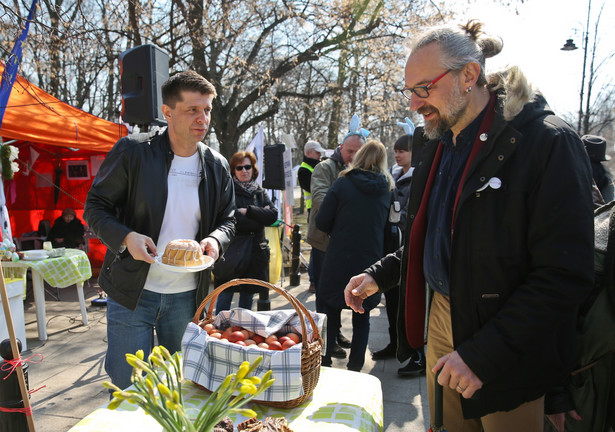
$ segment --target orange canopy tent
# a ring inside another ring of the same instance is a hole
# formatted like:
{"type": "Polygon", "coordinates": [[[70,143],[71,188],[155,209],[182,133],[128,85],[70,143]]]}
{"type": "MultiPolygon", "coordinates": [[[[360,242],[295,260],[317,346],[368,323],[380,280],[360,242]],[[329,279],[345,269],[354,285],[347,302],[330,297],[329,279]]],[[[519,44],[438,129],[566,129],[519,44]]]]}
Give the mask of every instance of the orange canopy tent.
{"type": "MultiPolygon", "coordinates": [[[[0,135],[5,140],[13,139],[48,145],[68,147],[108,152],[119,138],[126,136],[128,132],[125,126],[104,120],[58,100],[22,77],[17,75],[0,129],[0,135]]],[[[0,74],[4,73],[4,63],[0,63],[0,74]]]]}
{"type": "MultiPolygon", "coordinates": [[[[17,76],[6,109],[0,130],[0,135],[5,143],[10,143],[19,149],[18,161],[20,168],[13,180],[4,182],[7,207],[9,212],[13,236],[20,237],[23,233],[37,230],[39,221],[47,219],[53,222],[66,207],[75,208],[78,217],[82,220],[83,204],[92,181],[104,156],[118,139],[128,134],[127,127],[94,116],[59,100],[29,82],[21,76],[17,76]]],[[[4,73],[4,64],[0,62],[0,74],[4,73]]]]}

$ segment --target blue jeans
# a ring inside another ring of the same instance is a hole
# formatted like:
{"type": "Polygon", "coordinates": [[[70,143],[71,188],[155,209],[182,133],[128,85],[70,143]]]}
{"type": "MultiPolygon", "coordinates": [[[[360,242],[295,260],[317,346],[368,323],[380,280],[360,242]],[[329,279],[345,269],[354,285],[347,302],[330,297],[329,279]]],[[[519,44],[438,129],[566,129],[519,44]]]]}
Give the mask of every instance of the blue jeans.
{"type": "MultiPolygon", "coordinates": [[[[216,303],[216,315],[221,311],[230,310],[233,296],[234,292],[228,289],[221,292],[218,296],[216,303]]],[[[254,293],[250,292],[243,291],[239,291],[239,302],[238,307],[250,310],[252,309],[253,299],[254,293]]]]}
{"type": "Polygon", "coordinates": [[[124,307],[109,297],[107,301],[107,341],[108,345],[105,361],[105,369],[114,384],[123,389],[131,385],[131,379],[132,367],[126,362],[125,353],[133,353],[142,348],[146,360],[151,351],[153,339],[153,332],[155,328],[159,345],[165,346],[171,353],[181,350],[181,341],[187,325],[193,318],[196,311],[196,295],[195,290],[176,294],[161,294],[144,290],[135,311],[124,307]]]}

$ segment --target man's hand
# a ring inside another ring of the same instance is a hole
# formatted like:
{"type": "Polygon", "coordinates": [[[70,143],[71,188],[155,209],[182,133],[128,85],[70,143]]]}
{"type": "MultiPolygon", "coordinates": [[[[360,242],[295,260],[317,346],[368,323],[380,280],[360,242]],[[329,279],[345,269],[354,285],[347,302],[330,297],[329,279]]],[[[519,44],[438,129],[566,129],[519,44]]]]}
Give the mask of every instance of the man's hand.
{"type": "Polygon", "coordinates": [[[356,312],[359,313],[364,313],[364,309],[362,305],[363,300],[378,291],[378,287],[373,277],[366,273],[363,273],[351,278],[344,291],[345,303],[356,312]]]}
{"type": "Polygon", "coordinates": [[[206,237],[205,239],[201,240],[200,244],[203,254],[207,255],[214,259],[214,263],[218,259],[220,246],[218,242],[215,238],[211,237],[206,237]]]}
{"type": "Polygon", "coordinates": [[[128,234],[124,239],[124,243],[132,257],[136,260],[141,260],[151,264],[154,263],[154,258],[157,254],[156,246],[151,238],[133,231],[128,234]]]}
{"type": "Polygon", "coordinates": [[[476,391],[483,387],[483,383],[465,363],[456,350],[438,359],[437,363],[432,370],[435,374],[438,370],[442,369],[438,379],[438,383],[443,386],[447,386],[461,394],[464,398],[468,399],[472,397],[476,391]]]}
{"type": "MultiPolygon", "coordinates": [[[[557,414],[550,414],[546,416],[556,429],[559,432],[565,432],[565,413],[559,413],[557,414]]],[[[582,419],[575,409],[570,411],[568,411],[568,415],[574,420],[581,421],[582,419]]]]}

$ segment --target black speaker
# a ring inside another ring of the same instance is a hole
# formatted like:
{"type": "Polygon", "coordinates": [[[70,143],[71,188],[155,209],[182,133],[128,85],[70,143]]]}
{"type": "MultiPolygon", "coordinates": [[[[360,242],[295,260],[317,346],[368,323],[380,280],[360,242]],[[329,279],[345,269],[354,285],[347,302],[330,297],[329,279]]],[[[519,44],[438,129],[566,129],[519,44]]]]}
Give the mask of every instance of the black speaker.
{"type": "Polygon", "coordinates": [[[263,147],[264,151],[263,163],[264,169],[262,186],[266,189],[284,190],[285,186],[284,165],[283,156],[285,149],[285,144],[275,144],[273,145],[267,145],[263,147]]]}
{"type": "Polygon", "coordinates": [[[144,125],[166,123],[161,111],[162,101],[160,86],[169,78],[169,55],[156,46],[152,45],[142,45],[123,52],[119,57],[121,90],[122,98],[122,120],[127,123],[144,125]]]}

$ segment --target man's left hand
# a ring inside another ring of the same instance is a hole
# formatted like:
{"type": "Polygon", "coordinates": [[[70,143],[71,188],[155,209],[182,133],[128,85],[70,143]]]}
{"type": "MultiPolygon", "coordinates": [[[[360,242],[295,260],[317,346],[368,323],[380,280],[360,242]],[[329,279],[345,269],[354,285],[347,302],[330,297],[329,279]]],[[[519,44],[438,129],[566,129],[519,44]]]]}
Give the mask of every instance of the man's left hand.
{"type": "MultiPolygon", "coordinates": [[[[565,427],[566,413],[560,413],[556,414],[551,414],[546,416],[556,429],[559,432],[565,432],[565,427]]],[[[573,419],[577,421],[582,421],[582,419],[575,409],[567,412],[569,416],[573,419]]]]}
{"type": "Polygon", "coordinates": [[[210,256],[215,261],[219,258],[219,243],[215,238],[211,237],[206,237],[205,239],[201,240],[200,244],[203,254],[210,256]]]}
{"type": "Polygon", "coordinates": [[[456,350],[438,359],[437,363],[432,370],[434,373],[441,369],[441,372],[438,378],[438,383],[443,386],[446,386],[459,393],[466,399],[471,398],[483,385],[482,381],[478,378],[466,364],[456,350]]]}

